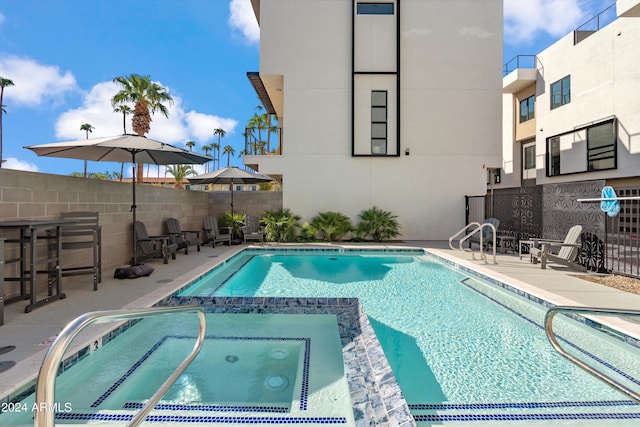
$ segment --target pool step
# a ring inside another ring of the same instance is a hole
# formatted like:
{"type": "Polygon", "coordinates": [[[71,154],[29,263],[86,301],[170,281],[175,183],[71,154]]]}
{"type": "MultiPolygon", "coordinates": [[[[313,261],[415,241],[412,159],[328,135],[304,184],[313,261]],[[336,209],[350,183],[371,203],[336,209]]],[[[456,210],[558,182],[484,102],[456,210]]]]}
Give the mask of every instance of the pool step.
{"type": "Polygon", "coordinates": [[[458,427],[500,422],[513,423],[544,422],[544,425],[560,425],[578,421],[582,425],[601,425],[612,424],[624,426],[638,425],[640,421],[640,406],[629,400],[577,402],[538,402],[502,403],[454,404],[450,403],[436,404],[408,404],[419,427],[445,424],[458,427]]]}

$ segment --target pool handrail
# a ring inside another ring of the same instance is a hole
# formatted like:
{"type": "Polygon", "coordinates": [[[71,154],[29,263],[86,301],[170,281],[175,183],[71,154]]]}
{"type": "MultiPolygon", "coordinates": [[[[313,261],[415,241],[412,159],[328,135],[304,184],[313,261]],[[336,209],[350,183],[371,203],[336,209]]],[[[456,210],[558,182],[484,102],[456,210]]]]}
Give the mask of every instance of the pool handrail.
{"type": "Polygon", "coordinates": [[[604,373],[588,365],[579,359],[569,353],[560,346],[553,331],[553,320],[556,315],[562,312],[569,313],[578,313],[590,315],[615,316],[640,316],[640,310],[615,309],[607,308],[568,306],[556,306],[549,309],[545,315],[544,324],[545,333],[553,348],[562,356],[566,358],[581,368],[588,373],[603,381],[615,389],[628,396],[637,402],[640,402],[640,394],[635,392],[604,373]]]}
{"type": "Polygon", "coordinates": [[[493,252],[493,264],[497,264],[496,251],[496,229],[494,225],[490,223],[471,222],[457,232],[449,238],[449,247],[454,250],[458,249],[467,252],[471,252],[472,257],[475,261],[475,254],[471,248],[467,249],[463,246],[465,242],[479,232],[480,253],[480,257],[487,265],[487,257],[483,250],[484,250],[482,229],[488,226],[492,231],[493,240],[492,244],[493,252]],[[466,233],[459,241],[459,248],[455,248],[453,245],[453,241],[464,233],[466,233]],[[468,230],[473,227],[471,231],[468,230]]]}
{"type": "Polygon", "coordinates": [[[67,348],[71,342],[83,329],[92,324],[143,318],[184,312],[194,312],[198,315],[199,323],[199,330],[196,342],[191,352],[159,388],[142,408],[133,417],[127,426],[136,426],[142,421],[198,354],[204,341],[206,328],[206,320],[203,307],[193,304],[180,306],[97,311],[85,313],[72,321],[62,330],[46,353],[37,378],[35,402],[36,406],[34,427],[54,427],[55,404],[54,406],[55,382],[59,366],[67,348]]]}

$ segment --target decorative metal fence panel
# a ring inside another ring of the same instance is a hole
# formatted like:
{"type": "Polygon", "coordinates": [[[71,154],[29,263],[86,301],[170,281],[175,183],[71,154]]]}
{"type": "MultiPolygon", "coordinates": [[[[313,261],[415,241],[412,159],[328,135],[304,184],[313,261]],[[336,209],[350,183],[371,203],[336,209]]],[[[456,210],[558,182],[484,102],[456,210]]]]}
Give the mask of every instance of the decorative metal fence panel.
{"type": "Polygon", "coordinates": [[[492,206],[493,216],[500,220],[499,234],[517,237],[515,241],[526,240],[533,237],[542,237],[542,186],[531,187],[515,188],[495,190],[492,195],[488,197],[492,206]]]}

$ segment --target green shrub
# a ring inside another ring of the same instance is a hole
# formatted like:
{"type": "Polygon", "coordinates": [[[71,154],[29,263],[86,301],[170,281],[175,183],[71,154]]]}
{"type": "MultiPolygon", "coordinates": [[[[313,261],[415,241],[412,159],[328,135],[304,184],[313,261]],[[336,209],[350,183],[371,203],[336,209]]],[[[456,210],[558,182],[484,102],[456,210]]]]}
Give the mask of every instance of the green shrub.
{"type": "Polygon", "coordinates": [[[287,242],[295,240],[296,229],[300,226],[298,222],[301,218],[301,217],[291,212],[291,210],[282,208],[276,211],[266,211],[261,221],[265,226],[265,238],[267,241],[282,242],[287,242]]]}
{"type": "Polygon", "coordinates": [[[311,220],[311,226],[315,227],[322,239],[331,242],[342,240],[345,235],[351,231],[352,231],[353,227],[351,220],[346,216],[338,212],[321,212],[311,220]]]}
{"type": "Polygon", "coordinates": [[[372,240],[380,242],[397,236],[400,234],[399,229],[400,225],[396,219],[398,217],[390,212],[382,210],[374,206],[375,207],[362,211],[359,215],[360,221],[357,228],[357,235],[363,237],[370,236],[372,240]]]}
{"type": "Polygon", "coordinates": [[[232,238],[237,239],[243,237],[242,228],[245,223],[246,219],[246,215],[235,213],[233,213],[233,219],[231,212],[227,212],[218,218],[218,223],[220,228],[230,227],[232,231],[232,238]]]}
{"type": "Polygon", "coordinates": [[[300,234],[297,239],[302,242],[311,242],[316,240],[318,232],[316,228],[307,222],[304,222],[301,228],[300,234]]]}

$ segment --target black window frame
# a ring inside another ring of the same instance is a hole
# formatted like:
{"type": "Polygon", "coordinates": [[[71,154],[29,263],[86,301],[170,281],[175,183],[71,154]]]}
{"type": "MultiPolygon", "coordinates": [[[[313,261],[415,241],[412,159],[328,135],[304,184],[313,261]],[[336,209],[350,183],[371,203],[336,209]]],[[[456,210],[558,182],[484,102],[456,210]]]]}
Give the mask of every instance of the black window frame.
{"type": "Polygon", "coordinates": [[[519,123],[523,123],[532,119],[535,118],[535,95],[533,95],[521,101],[520,100],[519,123]],[[526,114],[523,114],[523,110],[526,111],[526,114]]]}
{"type": "Polygon", "coordinates": [[[571,102],[571,77],[572,76],[568,75],[558,80],[550,85],[550,109],[552,110],[558,108],[571,102]],[[556,86],[558,89],[558,93],[554,96],[554,89],[556,86]],[[559,99],[555,99],[557,96],[559,99]]]}
{"type": "Polygon", "coordinates": [[[596,172],[617,169],[617,143],[618,139],[617,130],[617,119],[613,118],[607,120],[589,125],[556,135],[547,138],[546,171],[547,177],[551,177],[583,173],[596,172]],[[586,136],[586,170],[565,173],[561,173],[560,164],[561,151],[559,147],[560,137],[585,130],[586,136]],[[590,141],[589,134],[593,129],[610,124],[612,132],[612,142],[608,144],[590,147],[590,141]],[[613,164],[609,167],[594,167],[594,162],[600,160],[605,160],[607,159],[613,159],[613,164]],[[609,153],[613,152],[609,155],[602,156],[603,153],[609,153]],[[552,153],[557,147],[557,154],[552,153]],[[602,147],[609,150],[602,151],[602,147]]]}
{"type": "Polygon", "coordinates": [[[357,4],[356,13],[360,15],[394,15],[395,11],[394,2],[358,2],[357,4]]]}
{"type": "Polygon", "coordinates": [[[388,147],[388,90],[372,90],[371,93],[371,155],[387,155],[388,147]],[[374,137],[374,127],[379,127],[375,125],[384,125],[384,137],[374,137]],[[374,152],[374,142],[380,143],[381,141],[384,148],[382,152],[374,152]],[[373,100],[376,94],[384,94],[384,103],[380,104],[373,100]],[[384,112],[384,121],[374,120],[374,111],[380,113],[384,112]]]}

